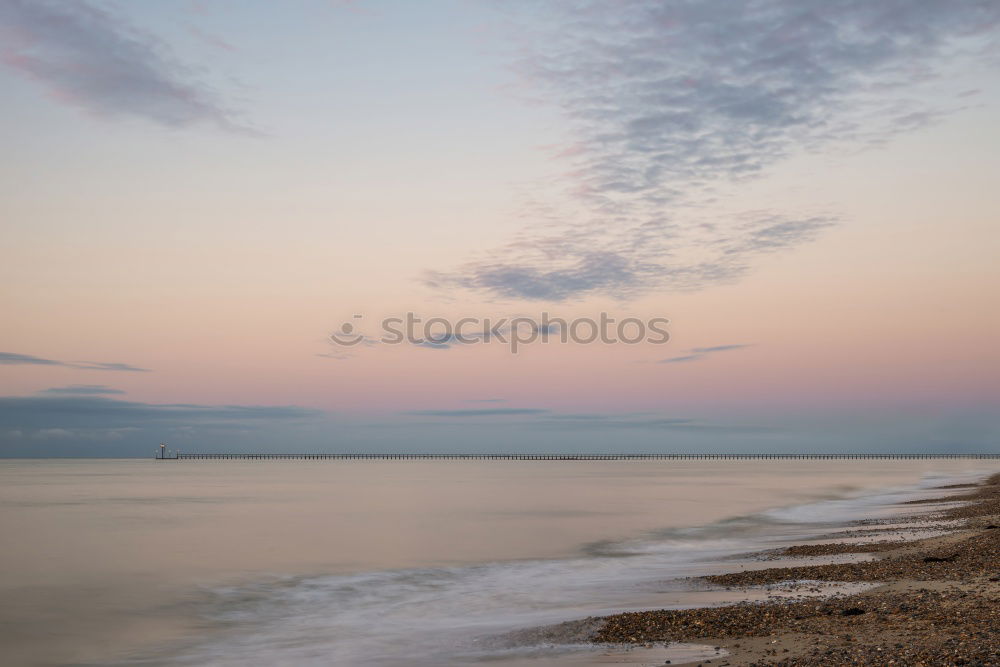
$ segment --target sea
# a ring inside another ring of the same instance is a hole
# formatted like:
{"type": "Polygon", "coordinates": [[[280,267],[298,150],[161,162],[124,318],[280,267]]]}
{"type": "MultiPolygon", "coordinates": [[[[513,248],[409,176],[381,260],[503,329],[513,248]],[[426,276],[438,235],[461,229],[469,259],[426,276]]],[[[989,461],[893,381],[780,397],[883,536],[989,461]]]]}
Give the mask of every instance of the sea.
{"type": "Polygon", "coordinates": [[[882,520],[933,508],[902,502],[941,495],[936,487],[974,482],[1000,470],[998,460],[697,460],[627,461],[331,460],[88,460],[0,460],[0,653],[3,665],[374,665],[519,665],[545,665],[577,655],[581,665],[594,650],[577,637],[524,630],[625,610],[720,604],[739,594],[711,589],[689,577],[755,566],[746,554],[828,536],[859,520],[882,520]]]}

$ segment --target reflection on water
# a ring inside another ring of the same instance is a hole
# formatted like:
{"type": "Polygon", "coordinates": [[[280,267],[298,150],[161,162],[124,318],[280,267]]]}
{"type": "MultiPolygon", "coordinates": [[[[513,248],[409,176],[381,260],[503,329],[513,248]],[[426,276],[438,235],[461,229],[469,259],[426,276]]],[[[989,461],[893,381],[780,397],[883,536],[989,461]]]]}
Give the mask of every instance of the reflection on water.
{"type": "MultiPolygon", "coordinates": [[[[159,664],[401,664],[457,664],[497,655],[480,639],[487,635],[636,605],[683,603],[689,584],[670,583],[671,578],[705,571],[708,561],[824,532],[833,523],[865,516],[885,516],[909,485],[929,486],[986,473],[996,464],[964,461],[723,461],[559,462],[493,461],[0,461],[0,524],[5,540],[0,555],[0,645],[15,665],[130,659],[159,664]]],[[[505,648],[507,652],[538,651],[537,647],[505,648]]]]}

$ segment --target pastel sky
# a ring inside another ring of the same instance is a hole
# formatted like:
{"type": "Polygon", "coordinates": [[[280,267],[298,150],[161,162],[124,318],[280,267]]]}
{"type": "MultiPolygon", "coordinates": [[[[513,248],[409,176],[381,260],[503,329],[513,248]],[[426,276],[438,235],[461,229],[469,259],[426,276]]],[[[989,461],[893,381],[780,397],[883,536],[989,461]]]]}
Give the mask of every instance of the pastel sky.
{"type": "Polygon", "coordinates": [[[1000,433],[1000,228],[1000,4],[995,0],[640,0],[595,1],[159,0],[147,2],[0,0],[0,275],[4,326],[0,330],[0,456],[145,456],[162,441],[185,451],[845,452],[849,451],[996,452],[1000,433]],[[669,343],[535,343],[512,352],[499,340],[424,345],[380,343],[380,320],[410,312],[425,318],[617,318],[668,318],[669,343]],[[346,321],[365,341],[347,348],[330,341],[346,321]]]}

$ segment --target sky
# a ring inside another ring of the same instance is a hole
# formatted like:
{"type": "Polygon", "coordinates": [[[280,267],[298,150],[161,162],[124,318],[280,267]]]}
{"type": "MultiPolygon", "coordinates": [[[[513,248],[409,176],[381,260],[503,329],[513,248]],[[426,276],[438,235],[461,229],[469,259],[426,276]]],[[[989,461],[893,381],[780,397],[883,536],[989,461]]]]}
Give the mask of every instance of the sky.
{"type": "Polygon", "coordinates": [[[1000,126],[1000,3],[995,0],[653,0],[510,2],[483,0],[104,1],[0,0],[0,307],[0,456],[148,456],[163,442],[184,452],[882,452],[959,453],[1000,451],[1000,262],[1000,126]],[[585,341],[603,313],[632,341],[585,341]],[[415,337],[387,341],[383,322],[421,319],[415,337]],[[640,337],[656,319],[668,335],[640,337]],[[462,338],[453,327],[473,317],[462,338]]]}

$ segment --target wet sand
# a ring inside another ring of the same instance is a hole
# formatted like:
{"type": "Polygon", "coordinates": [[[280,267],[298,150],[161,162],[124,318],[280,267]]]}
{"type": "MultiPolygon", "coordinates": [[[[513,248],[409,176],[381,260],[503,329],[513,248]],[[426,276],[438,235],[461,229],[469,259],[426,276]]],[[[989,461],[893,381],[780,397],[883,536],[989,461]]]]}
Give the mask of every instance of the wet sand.
{"type": "Polygon", "coordinates": [[[737,665],[1000,665],[1000,475],[994,475],[978,486],[958,485],[942,488],[949,495],[913,503],[917,505],[940,504],[941,510],[911,519],[915,536],[925,529],[928,519],[949,522],[946,534],[901,541],[898,519],[890,526],[867,525],[843,535],[865,535],[869,542],[834,541],[789,547],[782,555],[796,557],[796,564],[756,568],[706,576],[703,581],[736,594],[783,582],[870,582],[878,585],[863,592],[809,600],[784,599],[696,609],[632,612],[584,621],[596,625],[590,640],[606,646],[609,657],[629,646],[643,647],[635,664],[663,664],[673,641],[719,648],[717,655],[675,659],[669,664],[737,665]],[[864,554],[870,557],[854,562],[800,564],[802,558],[825,558],[840,554],[864,554]]]}

